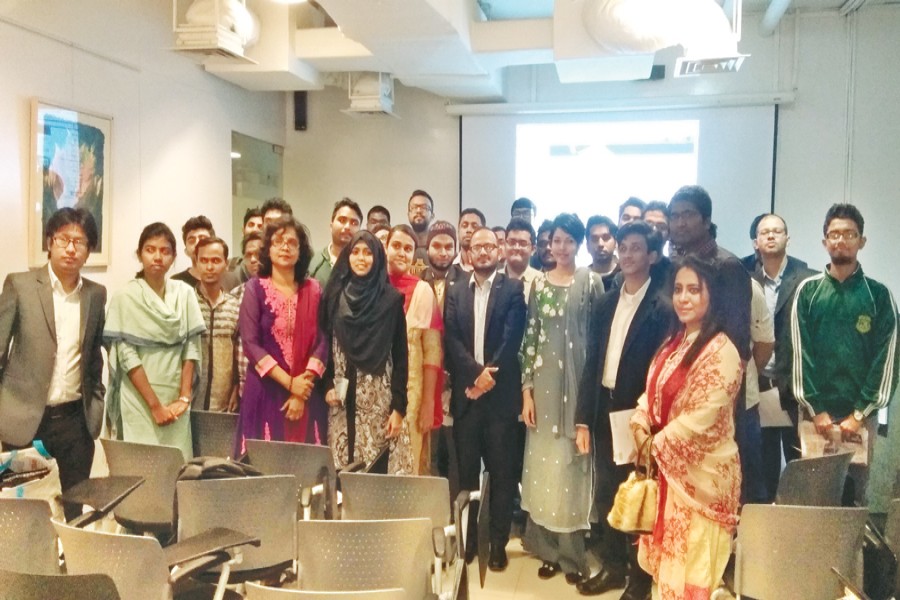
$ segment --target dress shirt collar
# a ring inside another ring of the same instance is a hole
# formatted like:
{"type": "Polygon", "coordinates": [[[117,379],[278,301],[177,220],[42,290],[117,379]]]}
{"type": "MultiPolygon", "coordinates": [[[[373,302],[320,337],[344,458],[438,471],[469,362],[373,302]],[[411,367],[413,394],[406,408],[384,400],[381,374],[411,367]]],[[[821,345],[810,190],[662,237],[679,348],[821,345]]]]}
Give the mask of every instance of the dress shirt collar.
{"type": "Polygon", "coordinates": [[[80,274],[75,289],[71,292],[66,292],[60,279],[56,275],[51,265],[48,262],[47,267],[52,289],[63,297],[68,297],[71,295],[80,293],[83,286],[83,280],[80,274]]]}

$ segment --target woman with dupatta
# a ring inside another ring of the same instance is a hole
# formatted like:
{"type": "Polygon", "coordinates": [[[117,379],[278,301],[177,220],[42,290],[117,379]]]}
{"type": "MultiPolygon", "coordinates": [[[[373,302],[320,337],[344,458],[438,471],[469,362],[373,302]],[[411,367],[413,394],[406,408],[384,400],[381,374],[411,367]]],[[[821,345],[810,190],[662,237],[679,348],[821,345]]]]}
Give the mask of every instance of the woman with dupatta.
{"type": "Polygon", "coordinates": [[[389,284],[384,247],[370,232],[359,230],[338,257],[325,291],[321,326],[331,337],[332,354],[326,379],[326,401],[329,406],[329,440],[336,467],[341,468],[357,460],[371,465],[387,443],[389,452],[388,472],[392,474],[413,474],[413,463],[408,429],[404,420],[407,410],[408,349],[402,295],[389,284]]]}
{"type": "Polygon", "coordinates": [[[443,377],[442,358],[442,341],[443,321],[436,297],[430,285],[409,273],[416,247],[416,237],[411,227],[404,223],[391,228],[387,241],[387,255],[389,279],[392,285],[403,294],[406,319],[409,370],[407,389],[408,403],[406,421],[409,428],[413,461],[413,474],[429,475],[431,462],[430,431],[442,423],[443,415],[440,395],[443,377]]]}
{"type": "Polygon", "coordinates": [[[313,443],[324,441],[325,432],[316,432],[309,414],[309,404],[317,400],[314,383],[323,375],[327,358],[327,341],[318,326],[318,314],[321,291],[317,280],[306,275],[313,253],[305,227],[291,216],[285,216],[267,225],[260,255],[259,275],[245,284],[239,319],[239,329],[243,350],[249,362],[240,409],[239,422],[235,443],[235,457],[244,453],[246,439],[253,439],[313,443]]]}
{"type": "Polygon", "coordinates": [[[109,386],[106,397],[107,413],[119,439],[134,442],[179,447],[187,461],[193,456],[189,411],[194,380],[201,357],[200,335],[206,329],[195,291],[186,283],[166,279],[166,274],[175,260],[176,239],[167,225],[158,222],[146,226],[140,235],[137,253],[143,267],[133,280],[111,298],[104,330],[104,340],[109,349],[109,386]]]}
{"type": "Polygon", "coordinates": [[[673,333],[664,343],[649,369],[646,392],[639,400],[631,425],[637,448],[647,442],[659,472],[658,514],[653,533],[640,536],[638,559],[640,566],[654,577],[660,598],[664,600],[707,600],[718,585],[730,556],[732,536],[736,524],[741,487],[741,473],[737,445],[734,439],[734,402],[741,384],[742,364],[737,350],[723,331],[717,317],[721,295],[717,287],[715,265],[693,257],[686,257],[675,268],[673,307],[678,319],[673,333]]]}
{"type": "Polygon", "coordinates": [[[591,454],[579,454],[575,442],[576,433],[575,412],[579,381],[586,361],[588,329],[592,309],[603,293],[603,285],[599,276],[586,268],[576,268],[575,259],[586,230],[576,215],[563,213],[554,220],[551,229],[551,252],[556,262],[553,269],[535,279],[529,299],[528,320],[520,358],[523,377],[523,420],[527,428],[522,480],[522,509],[530,512],[523,541],[526,549],[542,560],[537,576],[546,580],[563,570],[568,584],[575,585],[589,574],[584,536],[589,527],[593,502],[593,466],[591,454]]]}

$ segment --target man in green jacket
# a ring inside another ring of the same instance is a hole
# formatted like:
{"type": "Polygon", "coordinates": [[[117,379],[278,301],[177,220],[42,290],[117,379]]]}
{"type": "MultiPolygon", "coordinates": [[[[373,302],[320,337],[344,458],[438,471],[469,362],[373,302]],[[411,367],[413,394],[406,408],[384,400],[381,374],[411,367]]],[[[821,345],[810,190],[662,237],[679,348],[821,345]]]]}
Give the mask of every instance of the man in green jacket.
{"type": "MultiPolygon", "coordinates": [[[[834,425],[838,425],[844,439],[853,436],[864,427],[868,430],[869,465],[872,457],[877,427],[877,412],[888,405],[898,383],[897,344],[897,309],[890,291],[882,284],[864,275],[856,256],[867,242],[863,234],[864,220],[858,209],[851,204],[835,204],[829,210],[825,219],[823,244],[831,259],[824,272],[804,280],[797,289],[791,323],[793,354],[792,388],[802,410],[813,422],[817,430],[824,434],[834,425]]],[[[851,465],[850,476],[854,483],[854,494],[858,504],[864,505],[868,475],[868,465],[851,465]]]]}

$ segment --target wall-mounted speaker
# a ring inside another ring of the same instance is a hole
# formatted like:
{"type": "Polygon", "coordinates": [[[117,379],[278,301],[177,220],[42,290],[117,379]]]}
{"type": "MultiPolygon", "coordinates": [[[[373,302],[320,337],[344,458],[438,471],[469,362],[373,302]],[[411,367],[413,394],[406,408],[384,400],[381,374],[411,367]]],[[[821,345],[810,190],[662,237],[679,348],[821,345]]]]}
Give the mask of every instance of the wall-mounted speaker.
{"type": "Polygon", "coordinates": [[[296,91],[294,94],[294,127],[296,131],[305,131],[307,128],[307,91],[296,91]]]}

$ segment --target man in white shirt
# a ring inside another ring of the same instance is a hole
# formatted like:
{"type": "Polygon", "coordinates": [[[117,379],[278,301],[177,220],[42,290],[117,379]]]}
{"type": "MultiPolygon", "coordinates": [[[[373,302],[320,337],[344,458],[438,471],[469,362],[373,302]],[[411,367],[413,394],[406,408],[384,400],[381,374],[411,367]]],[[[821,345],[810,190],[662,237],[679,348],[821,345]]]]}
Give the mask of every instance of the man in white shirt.
{"type": "MultiPolygon", "coordinates": [[[[452,380],[451,412],[454,418],[454,436],[458,453],[460,488],[466,490],[478,490],[482,459],[490,476],[490,569],[501,572],[509,565],[505,549],[509,537],[516,484],[516,461],[510,449],[514,448],[517,417],[521,410],[521,376],[518,354],[525,328],[525,306],[522,283],[496,271],[499,255],[496,237],[491,230],[482,227],[471,235],[469,249],[474,270],[469,279],[464,278],[448,289],[445,303],[445,363],[452,380]]],[[[476,538],[474,514],[470,509],[469,533],[466,550],[467,558],[474,555],[476,538]]]]}
{"type": "Polygon", "coordinates": [[[534,252],[536,240],[536,234],[531,224],[524,219],[516,217],[512,219],[506,229],[507,258],[505,272],[510,278],[523,281],[526,305],[528,302],[533,282],[541,272],[528,264],[534,252]]]}
{"type": "MultiPolygon", "coordinates": [[[[94,442],[101,428],[104,388],[101,380],[103,365],[101,347],[105,316],[106,288],[81,277],[80,270],[99,240],[96,222],[86,209],[63,208],[52,215],[46,225],[49,265],[36,271],[12,274],[7,277],[0,295],[0,441],[5,449],[26,447],[38,439],[57,461],[62,491],[89,477],[94,454],[94,442]]],[[[79,505],[67,505],[67,520],[75,517],[82,511],[79,505]]]]}
{"type": "Polygon", "coordinates": [[[666,277],[651,277],[651,266],[656,262],[662,247],[662,238],[647,223],[637,220],[624,225],[617,230],[619,263],[623,279],[622,286],[604,294],[591,315],[589,345],[576,408],[576,447],[581,454],[593,451],[598,484],[595,493],[596,513],[601,517],[600,530],[601,544],[599,548],[602,568],[595,576],[576,585],[582,595],[599,595],[615,589],[625,587],[621,600],[642,600],[650,598],[652,580],[637,564],[634,539],[608,526],[605,517],[610,511],[616,491],[632,469],[631,465],[616,465],[613,460],[610,413],[634,408],[645,387],[647,370],[658,348],[664,339],[673,316],[671,302],[664,292],[666,277]]]}

